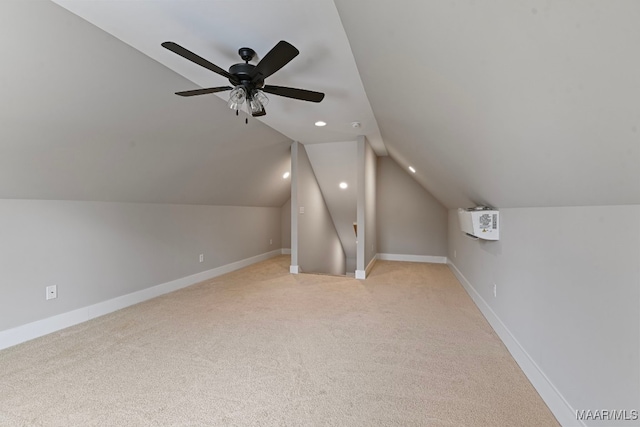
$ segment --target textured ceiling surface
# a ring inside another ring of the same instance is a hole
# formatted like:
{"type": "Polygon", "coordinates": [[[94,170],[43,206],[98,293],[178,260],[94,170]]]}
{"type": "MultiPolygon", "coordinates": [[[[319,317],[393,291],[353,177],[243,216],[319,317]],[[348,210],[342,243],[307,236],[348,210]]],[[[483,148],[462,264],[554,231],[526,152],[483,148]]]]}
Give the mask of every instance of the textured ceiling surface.
{"type": "Polygon", "coordinates": [[[640,204],[640,51],[635,47],[640,37],[640,3],[633,0],[606,2],[533,0],[529,2],[456,0],[432,2],[367,0],[320,0],[309,2],[292,0],[184,1],[56,1],[65,8],[48,1],[0,1],[0,43],[3,52],[0,145],[0,198],[25,198],[277,206],[287,201],[289,188],[281,173],[288,168],[290,140],[312,143],[356,140],[357,134],[365,134],[378,154],[389,153],[402,167],[415,166],[414,178],[449,208],[482,203],[500,207],[640,204]],[[224,68],[237,61],[237,48],[246,44],[263,56],[280,38],[292,42],[302,53],[267,82],[325,92],[328,96],[319,105],[272,96],[264,120],[236,118],[218,95],[178,98],[175,91],[225,84],[224,79],[160,47],[162,41],[176,41],[224,68]],[[329,123],[324,129],[312,126],[319,118],[329,123]],[[360,129],[351,128],[353,120],[363,123],[360,129]]]}

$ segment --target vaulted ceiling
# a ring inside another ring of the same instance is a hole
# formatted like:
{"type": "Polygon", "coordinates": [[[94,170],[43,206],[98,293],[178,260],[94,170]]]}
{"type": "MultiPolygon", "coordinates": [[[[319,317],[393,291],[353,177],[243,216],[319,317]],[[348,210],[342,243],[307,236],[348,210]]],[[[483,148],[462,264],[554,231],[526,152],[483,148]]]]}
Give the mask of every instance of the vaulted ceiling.
{"type": "Polygon", "coordinates": [[[0,141],[0,198],[25,198],[273,206],[281,206],[289,196],[288,181],[281,178],[289,163],[289,146],[292,140],[311,143],[352,140],[364,133],[379,155],[389,154],[404,167],[415,166],[414,178],[449,208],[481,203],[501,207],[640,204],[640,54],[635,45],[640,38],[640,3],[633,0],[610,2],[565,1],[481,2],[470,0],[434,1],[335,0],[139,1],[0,1],[0,44],[3,53],[0,80],[2,91],[0,141]],[[224,79],[160,47],[168,39],[179,43],[224,68],[239,61],[236,49],[246,45],[256,50],[260,59],[281,38],[300,49],[300,55],[269,79],[268,83],[326,92],[326,98],[320,105],[271,96],[267,117],[245,121],[226,107],[226,96],[175,97],[175,91],[228,84],[224,79]],[[315,120],[327,121],[325,129],[312,126],[315,120]]]}
{"type": "Polygon", "coordinates": [[[562,206],[640,204],[640,51],[635,47],[640,38],[640,2],[629,0],[606,2],[577,0],[483,1],[467,0],[433,1],[335,0],[389,154],[403,165],[415,164],[417,180],[448,207],[484,204],[503,207],[562,206]]]}
{"type": "Polygon", "coordinates": [[[49,1],[1,1],[0,6],[0,43],[3,54],[0,70],[2,90],[0,141],[0,198],[17,198],[232,205],[281,206],[290,196],[289,182],[282,179],[282,174],[289,169],[290,139],[257,120],[250,120],[248,124],[233,114],[219,98],[195,97],[187,103],[173,93],[173,89],[188,88],[193,83],[91,24],[49,1]]]}

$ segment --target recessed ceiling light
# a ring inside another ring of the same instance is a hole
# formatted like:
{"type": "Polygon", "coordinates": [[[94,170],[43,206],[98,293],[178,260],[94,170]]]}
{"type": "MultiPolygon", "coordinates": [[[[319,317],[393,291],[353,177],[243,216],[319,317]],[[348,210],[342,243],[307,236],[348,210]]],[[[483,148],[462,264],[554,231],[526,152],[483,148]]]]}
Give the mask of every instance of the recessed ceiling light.
{"type": "Polygon", "coordinates": [[[290,172],[285,172],[283,175],[283,179],[285,179],[289,177],[290,176],[290,172]]]}
{"type": "Polygon", "coordinates": [[[410,166],[408,167],[408,168],[412,173],[416,173],[415,167],[414,169],[412,166],[410,166]]]}
{"type": "Polygon", "coordinates": [[[326,126],[327,123],[323,121],[317,121],[316,123],[315,121],[315,126],[321,127],[326,126]]]}
{"type": "Polygon", "coordinates": [[[349,185],[345,182],[341,182],[339,185],[340,188],[342,189],[346,189],[348,186],[349,185]]]}

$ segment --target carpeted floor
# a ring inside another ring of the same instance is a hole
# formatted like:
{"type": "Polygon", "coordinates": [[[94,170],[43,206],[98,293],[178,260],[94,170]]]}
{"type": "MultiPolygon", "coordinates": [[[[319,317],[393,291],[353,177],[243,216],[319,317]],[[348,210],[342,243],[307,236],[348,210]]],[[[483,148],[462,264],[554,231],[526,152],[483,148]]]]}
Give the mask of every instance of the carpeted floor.
{"type": "Polygon", "coordinates": [[[0,352],[0,426],[470,426],[557,426],[555,419],[446,265],[378,261],[367,281],[319,275],[289,275],[289,256],[281,256],[0,352]]]}

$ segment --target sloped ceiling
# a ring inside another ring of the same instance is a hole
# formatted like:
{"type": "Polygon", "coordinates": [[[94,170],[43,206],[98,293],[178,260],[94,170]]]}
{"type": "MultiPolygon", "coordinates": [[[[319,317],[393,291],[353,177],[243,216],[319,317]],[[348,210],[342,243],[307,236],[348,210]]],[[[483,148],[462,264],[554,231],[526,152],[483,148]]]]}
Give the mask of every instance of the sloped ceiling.
{"type": "MultiPolygon", "coordinates": [[[[267,84],[289,86],[323,92],[326,96],[322,103],[316,104],[271,95],[266,116],[257,119],[297,141],[307,143],[355,140],[359,134],[367,134],[372,146],[380,155],[386,152],[335,5],[332,0],[301,1],[297,0],[175,0],[167,1],[53,0],[59,4],[195,83],[181,88],[165,88],[169,91],[229,85],[226,79],[161,47],[163,41],[174,41],[224,69],[243,60],[238,56],[238,48],[245,46],[255,49],[257,56],[252,63],[256,63],[280,40],[286,40],[299,49],[300,54],[278,72],[267,78],[267,84]],[[317,120],[325,121],[327,126],[320,128],[313,126],[317,120]],[[351,126],[352,122],[361,123],[357,129],[351,126]]],[[[229,92],[206,96],[228,100],[229,92]]]]}
{"type": "Polygon", "coordinates": [[[281,206],[290,196],[290,183],[281,176],[290,166],[290,139],[259,121],[234,116],[223,101],[215,97],[192,98],[186,103],[172,93],[172,89],[189,88],[193,83],[87,22],[49,1],[1,1],[0,6],[0,44],[3,58],[0,72],[2,125],[0,129],[0,198],[48,199],[265,206],[281,206]]]}
{"type": "Polygon", "coordinates": [[[279,206],[287,200],[290,184],[280,177],[289,160],[288,148],[292,139],[306,143],[351,140],[364,133],[380,155],[387,152],[405,167],[413,165],[418,171],[412,176],[449,208],[477,204],[509,207],[623,204],[640,204],[640,51],[635,47],[640,37],[640,3],[634,0],[610,2],[533,0],[528,2],[455,0],[450,1],[322,0],[307,2],[294,0],[180,1],[58,1],[106,18],[96,27],[49,1],[0,1],[0,42],[3,54],[0,81],[3,91],[0,136],[0,197],[279,206]],[[299,47],[301,55],[268,82],[325,91],[328,97],[319,105],[278,98],[272,100],[264,121],[233,117],[220,96],[178,98],[172,92],[226,83],[158,46],[161,42],[172,38],[223,67],[236,61],[236,49],[245,43],[262,55],[281,38],[299,47]],[[329,117],[326,129],[315,129],[311,122],[329,117]],[[364,123],[361,129],[350,128],[352,120],[364,123]]]}
{"type": "Polygon", "coordinates": [[[417,168],[416,179],[449,208],[479,204],[503,207],[640,204],[640,48],[640,2],[634,1],[492,1],[335,0],[388,152],[402,165],[417,168]]]}

